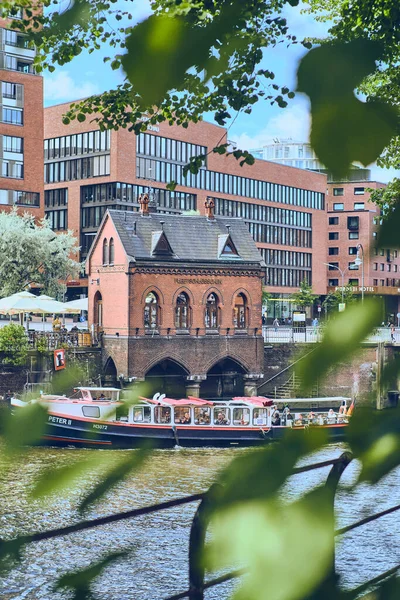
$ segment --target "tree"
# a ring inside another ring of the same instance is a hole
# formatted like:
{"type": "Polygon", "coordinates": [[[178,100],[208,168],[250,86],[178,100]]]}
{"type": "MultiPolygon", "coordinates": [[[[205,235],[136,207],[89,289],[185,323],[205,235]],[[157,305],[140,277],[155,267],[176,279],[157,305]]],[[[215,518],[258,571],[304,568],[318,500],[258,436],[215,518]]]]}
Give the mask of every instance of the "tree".
{"type": "MultiPolygon", "coordinates": [[[[39,50],[35,60],[36,69],[54,70],[56,64],[64,65],[85,49],[92,53],[107,43],[116,54],[105,58],[113,69],[124,68],[126,81],[116,89],[72,105],[63,120],[67,124],[74,119],[84,121],[89,114],[103,128],[127,127],[137,133],[146,130],[148,125],[165,121],[187,127],[190,121],[197,122],[207,112],[213,112],[216,123],[223,125],[240,112],[251,113],[253,105],[262,99],[285,107],[295,93],[286,86],[273,83],[274,72],[259,67],[264,48],[282,43],[300,43],[310,49],[310,40],[297,40],[289,31],[282,9],[300,4],[297,0],[152,0],[153,15],[132,27],[130,12],[111,9],[117,0],[75,0],[61,13],[53,0],[44,0],[45,13],[35,10],[36,0],[6,0],[2,2],[0,15],[11,16],[20,6],[25,8],[25,19],[12,22],[13,26],[28,34],[39,50]]],[[[369,39],[337,33],[337,41],[310,50],[301,61],[298,72],[298,90],[307,94],[311,103],[312,125],[311,142],[321,160],[334,175],[343,176],[355,160],[368,164],[377,158],[390,143],[398,128],[398,115],[390,94],[368,98],[368,103],[354,97],[354,90],[376,71],[376,62],[389,55],[394,44],[387,35],[379,46],[376,42],[372,31],[369,39]]],[[[255,160],[248,152],[238,149],[231,152],[224,133],[219,144],[209,151],[230,154],[242,164],[252,164],[255,160]]],[[[205,160],[205,156],[190,157],[183,173],[197,172],[205,160]]],[[[324,4],[315,0],[315,5],[324,10],[324,4]]],[[[170,181],[169,188],[173,190],[175,183],[170,181]]]]}
{"type": "Polygon", "coordinates": [[[353,303],[357,301],[357,296],[355,296],[353,290],[352,286],[346,286],[343,291],[343,296],[341,290],[337,290],[328,294],[323,302],[324,309],[328,312],[337,312],[339,308],[339,304],[345,303],[346,307],[353,303]]]}
{"type": "Polygon", "coordinates": [[[0,351],[2,354],[3,361],[7,363],[19,366],[24,364],[26,359],[28,348],[28,340],[23,326],[11,323],[0,329],[0,351]]]}
{"type": "Polygon", "coordinates": [[[319,296],[312,292],[312,286],[308,284],[307,280],[305,279],[301,282],[299,291],[291,295],[291,298],[294,302],[299,308],[304,308],[310,306],[312,306],[315,301],[319,296]]]}
{"type": "Polygon", "coordinates": [[[81,269],[81,264],[72,257],[78,250],[77,241],[71,232],[57,234],[53,232],[47,219],[42,219],[39,223],[35,222],[34,217],[28,214],[19,215],[15,209],[9,213],[0,212],[0,293],[2,297],[21,291],[31,284],[39,285],[44,293],[53,296],[60,295],[64,288],[64,283],[68,276],[76,277],[81,269]]]}

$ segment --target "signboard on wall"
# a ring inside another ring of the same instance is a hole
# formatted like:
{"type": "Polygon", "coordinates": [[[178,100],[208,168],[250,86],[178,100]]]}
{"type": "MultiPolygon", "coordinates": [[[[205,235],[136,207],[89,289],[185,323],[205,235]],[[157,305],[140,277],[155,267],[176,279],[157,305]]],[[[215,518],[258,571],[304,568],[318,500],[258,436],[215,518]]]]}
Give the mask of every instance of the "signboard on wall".
{"type": "Polygon", "coordinates": [[[293,311],[293,323],[305,323],[306,319],[306,314],[305,312],[297,311],[293,311]]]}
{"type": "Polygon", "coordinates": [[[60,370],[65,369],[65,350],[63,349],[56,349],[58,350],[54,350],[54,365],[55,371],[59,371],[60,370]]]}

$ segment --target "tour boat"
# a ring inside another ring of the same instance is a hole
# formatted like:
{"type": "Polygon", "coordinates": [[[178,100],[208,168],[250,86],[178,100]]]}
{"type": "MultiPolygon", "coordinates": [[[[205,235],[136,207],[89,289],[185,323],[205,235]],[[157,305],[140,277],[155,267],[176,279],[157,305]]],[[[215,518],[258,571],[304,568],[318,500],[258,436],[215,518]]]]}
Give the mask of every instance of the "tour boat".
{"type": "MultiPolygon", "coordinates": [[[[109,448],[136,448],[148,441],[156,447],[168,448],[176,446],[194,447],[209,446],[255,446],[281,438],[287,429],[302,431],[313,427],[326,429],[331,439],[343,437],[354,404],[347,410],[345,398],[339,411],[292,413],[287,408],[278,415],[274,401],[265,397],[237,397],[229,401],[210,401],[192,397],[181,399],[172,399],[156,393],[153,398],[141,398],[137,403],[129,404],[120,400],[121,389],[97,387],[78,387],[75,397],[44,395],[29,402],[38,402],[48,409],[48,423],[42,442],[51,445],[109,448]]],[[[26,406],[26,402],[13,397],[10,404],[15,408],[26,406]]]]}

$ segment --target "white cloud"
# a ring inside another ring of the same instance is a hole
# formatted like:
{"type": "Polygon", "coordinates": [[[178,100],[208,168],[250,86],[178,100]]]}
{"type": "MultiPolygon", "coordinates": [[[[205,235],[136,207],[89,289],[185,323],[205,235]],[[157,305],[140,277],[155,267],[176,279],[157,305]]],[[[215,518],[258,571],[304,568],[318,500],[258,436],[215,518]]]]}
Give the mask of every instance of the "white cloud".
{"type": "Polygon", "coordinates": [[[101,90],[96,82],[92,81],[85,81],[84,83],[80,83],[72,78],[68,71],[64,70],[59,70],[51,74],[45,74],[44,79],[44,90],[45,104],[48,105],[57,102],[66,102],[86,97],[100,92],[101,90]]]}
{"type": "Polygon", "coordinates": [[[293,141],[308,141],[310,129],[310,115],[307,106],[300,104],[293,104],[288,108],[282,109],[280,113],[269,120],[267,124],[254,135],[250,135],[246,132],[236,134],[232,133],[229,137],[238,144],[238,148],[250,150],[259,147],[271,142],[275,138],[292,138],[293,141]]]}

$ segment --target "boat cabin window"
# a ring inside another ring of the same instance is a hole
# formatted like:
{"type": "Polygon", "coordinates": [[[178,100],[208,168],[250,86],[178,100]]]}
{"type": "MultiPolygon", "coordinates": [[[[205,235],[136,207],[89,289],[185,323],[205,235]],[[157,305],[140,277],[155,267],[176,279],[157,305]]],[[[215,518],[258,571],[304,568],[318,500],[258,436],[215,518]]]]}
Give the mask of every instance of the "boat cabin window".
{"type": "Polygon", "coordinates": [[[194,420],[195,424],[206,425],[211,423],[211,409],[208,407],[195,407],[194,410],[194,420]]]}
{"type": "Polygon", "coordinates": [[[97,406],[83,406],[82,408],[82,412],[84,417],[93,418],[100,418],[100,408],[97,406]]]}
{"type": "Polygon", "coordinates": [[[151,419],[151,410],[149,406],[140,407],[136,406],[133,409],[133,422],[138,423],[149,423],[151,419]]]}
{"type": "Polygon", "coordinates": [[[192,422],[191,411],[191,407],[187,406],[178,407],[174,407],[174,422],[177,424],[191,424],[192,422]]]}
{"type": "Polygon", "coordinates": [[[117,421],[128,422],[129,418],[129,405],[124,403],[119,406],[116,407],[116,419],[117,421]]]}
{"type": "Polygon", "coordinates": [[[215,409],[214,407],[214,424],[217,425],[229,425],[230,423],[230,409],[228,408],[220,408],[216,407],[215,409]]]}
{"type": "Polygon", "coordinates": [[[169,424],[171,421],[171,407],[157,406],[154,409],[154,419],[155,423],[165,424],[169,424]]]}
{"type": "Polygon", "coordinates": [[[249,425],[250,421],[250,412],[249,408],[234,408],[233,411],[233,424],[235,425],[239,425],[244,426],[249,425]]]}
{"type": "Polygon", "coordinates": [[[253,425],[257,425],[259,426],[266,425],[267,423],[267,409],[265,408],[262,408],[254,410],[253,415],[253,425]]]}

